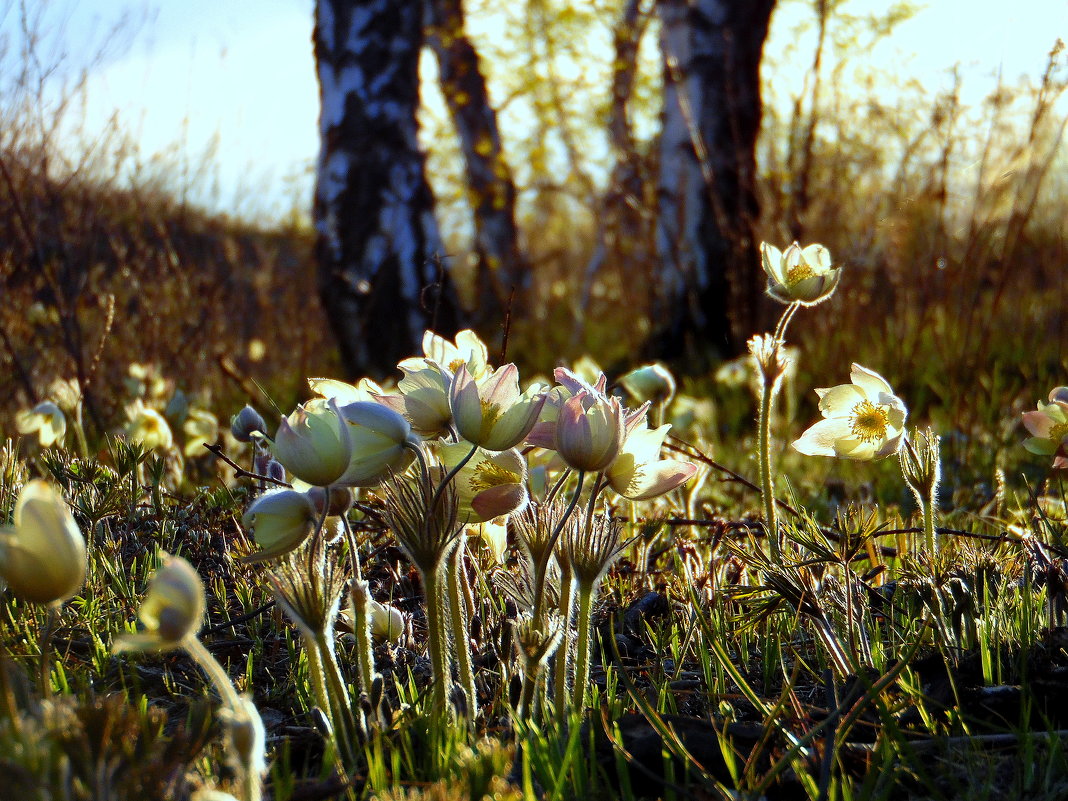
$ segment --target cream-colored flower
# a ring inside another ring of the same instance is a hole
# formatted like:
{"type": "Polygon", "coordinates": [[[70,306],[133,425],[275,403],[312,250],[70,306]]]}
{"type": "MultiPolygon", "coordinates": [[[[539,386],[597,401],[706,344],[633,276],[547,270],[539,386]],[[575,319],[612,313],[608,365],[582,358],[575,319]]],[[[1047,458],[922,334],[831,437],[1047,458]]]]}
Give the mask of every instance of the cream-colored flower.
{"type": "Polygon", "coordinates": [[[337,481],[348,470],[352,449],[347,425],[341,417],[335,401],[313,399],[295,410],[289,417],[282,420],[275,438],[273,448],[275,458],[296,477],[313,485],[327,486],[337,481]]]}
{"type": "Polygon", "coordinates": [[[339,406],[362,401],[374,401],[375,395],[383,393],[383,389],[379,384],[368,378],[362,378],[354,385],[333,379],[325,378],[308,378],[308,385],[313,392],[327,400],[334,399],[339,406]]]}
{"type": "Polygon", "coordinates": [[[37,433],[41,447],[47,448],[55,444],[62,445],[66,432],[67,424],[65,416],[58,405],[50,401],[45,401],[38,404],[30,410],[17,412],[16,417],[16,425],[19,432],[26,435],[37,433]]]}
{"type": "Polygon", "coordinates": [[[886,457],[897,452],[901,444],[907,411],[903,402],[896,396],[888,382],[880,375],[857,364],[852,364],[851,384],[815,389],[820,399],[819,408],[825,419],[811,426],[792,446],[801,453],[808,455],[823,455],[860,460],[886,457]]]}
{"type": "Polygon", "coordinates": [[[22,489],[15,505],[13,526],[0,528],[0,574],[10,591],[23,600],[43,604],[61,603],[77,593],[83,586],[86,574],[87,556],[85,541],[65,501],[51,485],[41,480],[33,480],[22,489]]]}
{"type": "MultiPolygon", "coordinates": [[[[482,522],[525,509],[528,500],[526,483],[527,465],[525,460],[515,448],[499,452],[491,452],[478,448],[459,470],[454,479],[460,522],[482,522]]],[[[471,453],[472,445],[467,442],[440,445],[439,451],[443,465],[451,471],[471,453]]]]}
{"type": "Polygon", "coordinates": [[[658,362],[640,367],[628,373],[620,378],[620,382],[630,395],[639,402],[668,403],[674,397],[676,390],[676,381],[671,372],[662,364],[658,362]]]}
{"type": "Polygon", "coordinates": [[[600,396],[587,403],[588,394],[584,390],[566,400],[562,405],[555,426],[555,449],[568,466],[581,471],[597,472],[606,469],[618,456],[626,434],[623,411],[618,399],[600,396]]]}
{"type": "Polygon", "coordinates": [[[423,369],[427,359],[442,368],[451,375],[455,375],[463,365],[476,381],[480,381],[489,376],[492,369],[488,363],[488,348],[472,330],[466,329],[457,333],[454,343],[449,341],[434,332],[426,331],[422,342],[424,358],[415,357],[401,361],[398,366],[405,371],[423,369]]]}
{"type": "Polygon", "coordinates": [[[413,446],[417,440],[412,433],[410,425],[402,415],[390,408],[375,401],[359,401],[340,407],[339,412],[347,426],[351,443],[351,454],[348,467],[337,483],[347,486],[374,486],[393,473],[403,472],[414,459],[413,446]]]}
{"type": "Polygon", "coordinates": [[[306,493],[290,489],[280,489],[264,493],[251,504],[243,516],[244,527],[253,529],[254,539],[261,548],[260,552],[249,557],[249,561],[262,561],[279,557],[294,550],[302,544],[314,530],[317,522],[317,513],[311,498],[306,493]]]}
{"type": "Polygon", "coordinates": [[[149,651],[161,651],[182,647],[187,638],[195,636],[201,627],[205,610],[204,588],[200,576],[183,557],[164,554],[164,561],[151,580],[145,597],[138,612],[138,616],[143,628],[141,632],[122,636],[115,641],[113,650],[117,652],[130,650],[149,651]]]}
{"type": "Polygon", "coordinates": [[[404,634],[405,628],[404,615],[402,611],[391,605],[381,603],[369,598],[368,610],[370,614],[370,625],[372,635],[377,639],[396,643],[400,641],[404,634]]]}
{"type": "Polygon", "coordinates": [[[507,529],[509,516],[505,515],[487,521],[467,526],[466,532],[469,537],[480,537],[488,547],[498,565],[504,565],[508,544],[507,529]]]}
{"type": "Polygon", "coordinates": [[[153,408],[146,405],[142,400],[138,399],[128,406],[126,410],[128,420],[127,431],[130,440],[141,444],[146,451],[157,450],[169,450],[173,445],[173,435],[170,427],[163,415],[153,408]]]}
{"type": "Polygon", "coordinates": [[[1068,469],[1068,387],[1055,387],[1049,394],[1049,403],[1038,402],[1038,410],[1022,414],[1023,423],[1032,436],[1024,441],[1024,446],[1029,452],[1045,456],[1054,456],[1053,469],[1068,469]]]}
{"type": "Polygon", "coordinates": [[[185,457],[195,457],[207,453],[205,446],[213,444],[218,440],[218,421],[215,415],[205,410],[193,408],[189,412],[181,427],[187,438],[183,450],[185,457]]]}
{"type": "Polygon", "coordinates": [[[612,489],[620,495],[633,500],[644,500],[662,495],[682,485],[696,473],[697,468],[694,464],[677,460],[659,460],[661,448],[671,426],[666,424],[656,429],[641,428],[631,432],[626,438],[618,455],[605,473],[612,489]]]}
{"type": "Polygon", "coordinates": [[[783,252],[765,242],[761,246],[762,265],[768,277],[767,293],[775,299],[787,304],[798,302],[804,305],[814,305],[828,298],[834,291],[840,278],[840,268],[832,267],[829,251],[823,245],[813,244],[802,249],[796,241],[783,252]]]}
{"type": "Polygon", "coordinates": [[[476,380],[465,365],[461,365],[454,378],[450,390],[450,402],[457,431],[461,437],[487,450],[502,451],[514,447],[524,439],[537,421],[545,400],[540,386],[535,386],[521,393],[518,382],[518,368],[512,363],[497,369],[480,381],[476,380]]]}
{"type": "Polygon", "coordinates": [[[425,438],[432,439],[449,434],[452,418],[449,395],[454,375],[430,359],[418,360],[405,360],[400,367],[405,376],[398,382],[396,393],[376,394],[373,399],[406,417],[416,433],[425,438]],[[422,366],[414,366],[420,362],[422,366]]]}

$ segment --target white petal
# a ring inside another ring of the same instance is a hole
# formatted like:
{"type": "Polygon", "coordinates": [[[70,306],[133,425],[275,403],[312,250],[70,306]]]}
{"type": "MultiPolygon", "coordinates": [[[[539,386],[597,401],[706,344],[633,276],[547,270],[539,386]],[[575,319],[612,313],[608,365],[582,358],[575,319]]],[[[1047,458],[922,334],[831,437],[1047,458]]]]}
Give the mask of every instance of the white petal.
{"type": "Polygon", "coordinates": [[[865,399],[863,391],[851,383],[837,386],[824,391],[819,403],[819,408],[824,417],[848,417],[852,411],[853,407],[865,399]]]}
{"type": "Polygon", "coordinates": [[[879,374],[854,362],[851,371],[851,381],[863,390],[870,399],[877,400],[881,392],[893,395],[893,390],[889,383],[879,374]]]}
{"type": "Polygon", "coordinates": [[[848,437],[852,433],[846,418],[830,418],[818,422],[805,431],[799,439],[792,443],[792,447],[799,452],[808,455],[819,455],[836,456],[835,441],[848,437]]]}

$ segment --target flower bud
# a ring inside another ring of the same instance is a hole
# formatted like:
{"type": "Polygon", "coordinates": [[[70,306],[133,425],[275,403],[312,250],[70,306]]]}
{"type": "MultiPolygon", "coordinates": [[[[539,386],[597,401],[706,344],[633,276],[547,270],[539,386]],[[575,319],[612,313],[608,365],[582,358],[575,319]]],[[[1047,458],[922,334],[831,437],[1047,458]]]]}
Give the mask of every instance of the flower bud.
{"type": "Polygon", "coordinates": [[[410,445],[414,441],[409,422],[398,412],[379,403],[370,401],[359,401],[340,407],[339,414],[346,424],[351,444],[351,453],[347,468],[337,483],[347,486],[374,486],[391,474],[403,472],[415,457],[410,445]]]}
{"type": "Polygon", "coordinates": [[[640,367],[623,376],[619,381],[630,395],[640,402],[667,403],[674,397],[676,389],[676,382],[670,371],[663,364],[655,363],[640,367]]]}
{"type": "Polygon", "coordinates": [[[297,409],[280,423],[274,443],[274,456],[296,477],[312,485],[327,486],[338,480],[348,468],[352,449],[346,424],[340,417],[336,403],[332,400],[325,402],[313,400],[297,409]]]}
{"type": "Polygon", "coordinates": [[[264,493],[252,503],[243,516],[243,522],[246,528],[252,528],[255,540],[261,547],[262,551],[248,558],[254,562],[279,557],[299,547],[314,530],[318,519],[315,507],[309,495],[292,489],[281,489],[264,493]]]}
{"type": "Polygon", "coordinates": [[[85,541],[67,505],[57,491],[44,481],[35,479],[24,487],[16,502],[13,527],[0,528],[0,574],[13,594],[24,600],[42,604],[61,603],[79,591],[84,583],[87,565],[87,557],[85,541]]]}
{"type": "Polygon", "coordinates": [[[266,435],[267,427],[261,415],[250,405],[246,405],[242,410],[231,419],[231,433],[237,441],[246,443],[251,441],[254,435],[266,435]]]}
{"type": "Polygon", "coordinates": [[[591,396],[584,390],[563,402],[556,424],[555,435],[556,450],[567,464],[576,470],[598,472],[607,468],[618,455],[624,436],[624,420],[621,406],[617,400],[598,396],[591,396]],[[588,408],[584,402],[590,402],[588,408]]]}
{"type": "Polygon", "coordinates": [[[400,610],[390,605],[384,604],[370,599],[368,604],[371,632],[376,639],[397,643],[404,636],[404,615],[400,610]]]}
{"type": "Polygon", "coordinates": [[[114,650],[166,650],[181,647],[185,639],[196,635],[200,628],[205,610],[204,588],[200,576],[183,557],[165,555],[163,564],[154,574],[138,613],[144,632],[125,636],[116,641],[114,650]]]}
{"type": "Polygon", "coordinates": [[[311,487],[306,494],[313,506],[317,515],[321,516],[325,515],[329,517],[339,517],[346,514],[352,507],[355,499],[352,490],[348,487],[335,485],[328,488],[320,487],[311,487]]]}

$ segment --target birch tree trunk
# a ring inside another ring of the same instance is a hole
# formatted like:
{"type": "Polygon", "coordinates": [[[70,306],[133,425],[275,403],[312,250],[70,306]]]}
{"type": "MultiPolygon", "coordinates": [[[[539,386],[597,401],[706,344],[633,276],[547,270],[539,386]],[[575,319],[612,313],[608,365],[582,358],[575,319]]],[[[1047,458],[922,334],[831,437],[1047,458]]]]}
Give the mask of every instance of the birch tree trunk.
{"type": "Polygon", "coordinates": [[[351,375],[382,375],[394,371],[397,361],[418,351],[424,329],[432,328],[446,335],[456,332],[460,313],[456,293],[441,260],[444,254],[433,213],[433,197],[424,173],[424,157],[418,146],[416,113],[419,102],[418,62],[423,40],[423,4],[390,0],[317,0],[314,42],[321,101],[320,128],[321,144],[314,205],[320,296],[339,346],[345,368],[351,375]]]}
{"type": "Polygon", "coordinates": [[[652,319],[664,321],[657,337],[659,353],[667,359],[715,350],[722,356],[740,353],[748,336],[757,330],[763,282],[754,228],[759,212],[756,190],[755,146],[761,118],[759,64],[775,0],[658,0],[664,63],[664,97],[660,157],[657,245],[663,271],[652,319]]]}
{"type": "Polygon", "coordinates": [[[427,22],[427,41],[438,61],[441,88],[460,142],[466,165],[466,176],[474,213],[475,245],[477,258],[476,295],[479,301],[478,317],[485,322],[500,321],[512,291],[524,292],[530,288],[530,271],[519,250],[515,210],[516,191],[510,168],[503,153],[496,112],[490,102],[479,55],[465,32],[463,0],[426,0],[427,22]]]}

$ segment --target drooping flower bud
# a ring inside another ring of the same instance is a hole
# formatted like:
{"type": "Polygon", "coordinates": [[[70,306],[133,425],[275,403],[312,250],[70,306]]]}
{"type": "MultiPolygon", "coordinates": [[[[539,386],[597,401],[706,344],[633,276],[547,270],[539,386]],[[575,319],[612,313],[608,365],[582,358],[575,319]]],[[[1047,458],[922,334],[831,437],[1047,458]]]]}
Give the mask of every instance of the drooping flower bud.
{"type": "Polygon", "coordinates": [[[676,382],[672,374],[663,364],[655,363],[637,368],[623,376],[619,381],[630,395],[634,397],[638,402],[667,403],[674,397],[676,390],[676,382]]]}
{"type": "Polygon", "coordinates": [[[274,451],[275,457],[296,477],[310,484],[321,486],[327,486],[337,481],[348,468],[352,449],[346,423],[342,419],[335,401],[317,401],[313,400],[295,410],[289,417],[282,420],[275,438],[274,451]]]}
{"type": "Polygon", "coordinates": [[[11,592],[23,600],[42,604],[61,603],[77,593],[84,584],[87,565],[86,543],[67,505],[57,491],[45,481],[35,479],[24,487],[16,502],[13,527],[0,528],[0,573],[11,592]]]}
{"type": "Polygon", "coordinates": [[[380,403],[371,401],[362,401],[348,404],[340,408],[339,413],[347,426],[352,448],[349,463],[346,470],[336,483],[348,486],[372,486],[379,483],[392,473],[401,473],[415,458],[411,447],[415,441],[408,421],[400,413],[380,403]]]}
{"type": "Polygon", "coordinates": [[[249,558],[250,561],[261,561],[281,556],[299,547],[314,530],[318,519],[316,510],[310,495],[291,489],[282,489],[264,493],[250,505],[243,517],[245,527],[252,528],[255,540],[263,549],[249,558]]]}
{"type": "Polygon", "coordinates": [[[251,441],[254,435],[266,435],[267,427],[261,415],[250,405],[247,405],[231,419],[231,432],[235,439],[246,444],[251,441]]]}
{"type": "Polygon", "coordinates": [[[115,652],[130,650],[159,651],[182,647],[187,638],[195,636],[201,627],[205,609],[204,587],[200,576],[184,558],[177,556],[165,555],[163,565],[157,570],[150,583],[145,597],[138,612],[138,616],[144,628],[143,632],[124,636],[116,640],[114,647],[115,652]]]}

